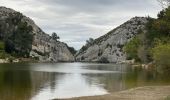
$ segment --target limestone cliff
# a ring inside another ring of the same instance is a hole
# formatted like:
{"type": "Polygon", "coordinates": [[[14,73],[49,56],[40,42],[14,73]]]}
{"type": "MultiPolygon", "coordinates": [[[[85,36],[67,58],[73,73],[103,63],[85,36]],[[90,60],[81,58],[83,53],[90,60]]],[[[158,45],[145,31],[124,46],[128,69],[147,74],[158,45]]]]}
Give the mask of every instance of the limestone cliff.
{"type": "MultiPolygon", "coordinates": [[[[3,39],[10,36],[9,35],[13,36],[17,32],[15,32],[19,26],[17,26],[18,24],[18,20],[21,20],[21,22],[26,23],[27,26],[32,28],[29,28],[33,30],[27,34],[31,34],[32,38],[30,39],[31,43],[29,42],[27,43],[30,43],[28,50],[24,50],[29,52],[29,55],[30,57],[39,59],[41,61],[51,61],[55,62],[62,61],[74,61],[74,57],[68,49],[67,45],[66,44],[52,39],[51,36],[42,31],[34,22],[34,21],[18,12],[15,11],[11,9],[4,7],[0,7],[0,36],[1,40],[5,40],[3,39]],[[7,19],[11,17],[12,17],[10,23],[7,19]],[[14,16],[16,17],[13,17],[14,16]]],[[[18,52],[22,51],[23,48],[19,48],[19,46],[14,46],[17,51],[18,49],[18,52]]]]}
{"type": "Polygon", "coordinates": [[[76,59],[77,61],[94,62],[109,62],[116,63],[124,61],[126,59],[126,55],[127,54],[123,53],[123,46],[134,37],[137,35],[140,30],[144,30],[145,25],[147,22],[147,18],[143,17],[135,17],[116,28],[105,35],[102,36],[95,40],[94,41],[90,46],[87,46],[84,50],[83,48],[79,50],[79,51],[76,55],[76,59]]]}

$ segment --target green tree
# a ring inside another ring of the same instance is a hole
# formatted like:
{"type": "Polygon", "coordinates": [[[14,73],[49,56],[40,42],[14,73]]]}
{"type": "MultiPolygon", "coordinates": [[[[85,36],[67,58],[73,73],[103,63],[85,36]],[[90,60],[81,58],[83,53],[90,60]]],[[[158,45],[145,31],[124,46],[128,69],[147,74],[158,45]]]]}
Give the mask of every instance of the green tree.
{"type": "Polygon", "coordinates": [[[52,39],[58,41],[59,38],[60,40],[60,38],[54,31],[52,34],[52,39]]]}
{"type": "Polygon", "coordinates": [[[25,23],[22,19],[23,19],[23,15],[19,13],[14,13],[16,14],[9,14],[9,16],[5,21],[6,24],[3,23],[0,23],[1,24],[4,26],[2,27],[1,28],[1,33],[4,33],[1,36],[1,37],[5,44],[5,50],[7,53],[14,54],[12,53],[16,54],[16,56],[28,57],[29,55],[29,53],[32,47],[33,35],[32,30],[33,30],[32,26],[29,26],[26,21],[25,23]]]}
{"type": "Polygon", "coordinates": [[[89,40],[86,40],[86,45],[89,46],[93,44],[94,43],[94,39],[93,38],[89,38],[89,40]]]}
{"type": "Polygon", "coordinates": [[[4,47],[4,42],[2,41],[0,41],[0,52],[3,51],[4,51],[5,45],[4,47]]]}
{"type": "Polygon", "coordinates": [[[71,47],[67,46],[67,47],[72,54],[75,55],[77,51],[77,50],[74,49],[74,47],[71,47]]]}
{"type": "Polygon", "coordinates": [[[170,43],[162,44],[164,43],[159,43],[159,44],[155,46],[152,50],[153,58],[156,63],[156,64],[158,67],[160,69],[164,71],[170,72],[170,43]]]}
{"type": "Polygon", "coordinates": [[[127,59],[129,60],[134,59],[137,61],[139,61],[138,53],[138,49],[141,43],[138,37],[136,37],[134,38],[124,46],[124,51],[125,51],[127,55],[127,59]]]}

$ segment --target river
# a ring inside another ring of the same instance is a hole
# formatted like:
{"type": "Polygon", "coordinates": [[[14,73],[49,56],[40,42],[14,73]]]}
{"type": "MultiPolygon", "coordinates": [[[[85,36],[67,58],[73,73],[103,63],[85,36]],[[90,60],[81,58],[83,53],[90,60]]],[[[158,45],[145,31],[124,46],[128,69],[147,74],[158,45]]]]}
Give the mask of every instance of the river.
{"type": "Polygon", "coordinates": [[[87,63],[17,63],[15,64],[0,64],[0,96],[1,100],[48,100],[56,98],[68,98],[75,97],[88,96],[101,95],[120,91],[136,87],[142,86],[165,85],[170,85],[170,77],[165,77],[152,70],[144,69],[137,67],[133,67],[129,65],[123,64],[109,64],[87,63]]]}

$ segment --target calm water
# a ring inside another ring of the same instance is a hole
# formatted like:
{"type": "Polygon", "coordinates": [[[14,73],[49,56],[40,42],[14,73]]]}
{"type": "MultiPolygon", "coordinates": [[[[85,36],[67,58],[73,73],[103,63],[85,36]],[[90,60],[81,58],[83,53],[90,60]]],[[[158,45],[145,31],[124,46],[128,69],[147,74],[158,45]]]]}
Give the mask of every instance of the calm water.
{"type": "Polygon", "coordinates": [[[145,70],[141,68],[134,68],[130,66],[126,65],[103,64],[76,63],[65,63],[49,64],[43,63],[41,64],[0,64],[0,99],[3,100],[47,100],[57,98],[65,98],[85,96],[98,95],[107,94],[111,92],[115,92],[131,88],[140,86],[157,85],[170,85],[170,81],[169,76],[165,77],[151,70],[145,70]]]}

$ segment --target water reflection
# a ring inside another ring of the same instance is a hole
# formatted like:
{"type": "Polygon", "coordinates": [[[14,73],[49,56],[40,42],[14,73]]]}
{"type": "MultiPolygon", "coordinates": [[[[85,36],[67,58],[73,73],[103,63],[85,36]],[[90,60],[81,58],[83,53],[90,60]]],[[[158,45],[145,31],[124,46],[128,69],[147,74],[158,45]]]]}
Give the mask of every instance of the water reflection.
{"type": "Polygon", "coordinates": [[[46,64],[0,64],[0,96],[1,100],[45,100],[57,98],[66,98],[82,96],[96,95],[107,94],[107,93],[119,91],[139,86],[152,85],[166,85],[170,84],[170,80],[168,77],[164,77],[153,70],[146,70],[139,68],[134,68],[130,66],[126,65],[101,64],[97,64],[75,63],[66,63],[50,64],[46,64]]]}

